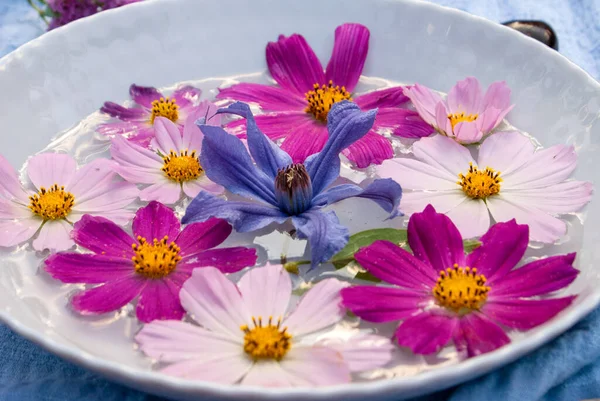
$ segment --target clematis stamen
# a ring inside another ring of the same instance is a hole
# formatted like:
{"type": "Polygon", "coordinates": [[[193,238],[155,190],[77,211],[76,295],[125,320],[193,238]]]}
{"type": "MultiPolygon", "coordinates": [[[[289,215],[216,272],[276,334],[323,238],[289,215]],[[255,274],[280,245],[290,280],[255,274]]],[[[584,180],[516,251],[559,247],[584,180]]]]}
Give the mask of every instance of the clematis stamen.
{"type": "Polygon", "coordinates": [[[306,93],[305,96],[308,103],[305,112],[312,114],[316,119],[324,123],[327,122],[327,116],[332,106],[336,103],[345,100],[353,101],[350,93],[346,91],[345,87],[333,86],[333,82],[329,81],[327,85],[324,84],[320,86],[318,84],[314,84],[314,89],[306,93]]]}
{"type": "Polygon", "coordinates": [[[45,220],[53,220],[62,219],[68,216],[75,202],[74,195],[66,191],[64,186],[59,186],[55,184],[47,190],[43,187],[41,187],[38,193],[29,197],[30,201],[29,208],[32,212],[45,220]]]}
{"type": "Polygon", "coordinates": [[[484,170],[480,170],[470,162],[469,170],[466,175],[461,173],[458,175],[459,179],[458,183],[466,195],[474,199],[485,199],[500,192],[500,184],[502,180],[500,173],[491,168],[488,167],[484,170]]]}
{"type": "Polygon", "coordinates": [[[167,157],[166,155],[163,159],[164,164],[162,170],[170,180],[181,182],[190,181],[199,177],[204,172],[199,162],[196,152],[194,150],[189,154],[187,150],[183,150],[178,153],[171,151],[167,157]]]}
{"type": "Polygon", "coordinates": [[[153,100],[150,119],[150,123],[153,124],[156,117],[163,117],[168,119],[173,122],[177,122],[179,118],[179,107],[176,103],[175,98],[162,97],[158,100],[153,100]]]}
{"type": "Polygon", "coordinates": [[[281,329],[281,318],[278,319],[276,324],[274,324],[273,317],[269,317],[268,323],[264,326],[261,317],[251,317],[254,326],[251,330],[246,324],[239,328],[244,332],[244,350],[249,356],[255,360],[264,359],[274,359],[278,361],[284,357],[291,347],[291,341],[292,336],[286,332],[287,328],[281,329]]]}
{"type": "Polygon", "coordinates": [[[282,208],[291,215],[295,215],[301,213],[310,208],[313,196],[311,179],[305,167],[302,163],[298,163],[279,170],[275,179],[275,196],[282,208]]]}
{"type": "Polygon", "coordinates": [[[148,242],[146,238],[139,236],[137,238],[139,244],[131,244],[135,254],[132,259],[136,273],[138,273],[148,278],[158,279],[166,276],[176,269],[177,263],[183,258],[179,255],[180,249],[174,242],[170,242],[167,235],[162,240],[154,239],[152,243],[148,242]]]}
{"type": "Polygon", "coordinates": [[[449,309],[457,313],[467,313],[473,310],[477,310],[485,303],[490,287],[486,285],[486,276],[477,273],[477,268],[464,267],[460,267],[456,264],[451,268],[440,271],[440,275],[433,290],[434,297],[439,305],[449,309]]]}

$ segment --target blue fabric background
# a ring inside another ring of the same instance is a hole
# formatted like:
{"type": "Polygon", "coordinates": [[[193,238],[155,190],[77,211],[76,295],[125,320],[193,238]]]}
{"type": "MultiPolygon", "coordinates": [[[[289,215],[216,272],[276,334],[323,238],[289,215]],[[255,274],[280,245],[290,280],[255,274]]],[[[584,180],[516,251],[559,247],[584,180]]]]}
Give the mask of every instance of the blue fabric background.
{"type": "MultiPolygon", "coordinates": [[[[421,401],[447,400],[452,401],[538,401],[570,401],[600,397],[600,309],[595,311],[565,334],[537,351],[498,371],[455,388],[417,399],[421,401]]],[[[157,401],[161,399],[110,382],[52,355],[0,325],[0,401],[100,400],[105,401],[157,401]]],[[[434,0],[439,4],[457,8],[500,22],[515,19],[539,19],[550,23],[557,32],[561,52],[596,78],[600,78],[600,0],[434,0]]],[[[0,57],[44,32],[44,26],[24,0],[0,0],[0,57]]]]}

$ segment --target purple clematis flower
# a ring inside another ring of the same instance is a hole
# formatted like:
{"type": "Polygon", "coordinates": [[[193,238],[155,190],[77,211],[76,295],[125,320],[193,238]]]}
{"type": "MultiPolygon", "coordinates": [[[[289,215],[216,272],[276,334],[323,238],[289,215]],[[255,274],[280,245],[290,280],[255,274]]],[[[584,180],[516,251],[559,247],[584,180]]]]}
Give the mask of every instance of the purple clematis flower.
{"type": "Polygon", "coordinates": [[[400,200],[402,191],[400,185],[390,179],[375,180],[364,189],[354,184],[332,185],[339,176],[340,168],[339,152],[366,135],[375,120],[376,110],[361,112],[358,106],[349,102],[341,102],[334,105],[328,116],[329,138],[322,151],[308,158],[305,163],[294,163],[291,156],[281,149],[259,130],[248,106],[243,103],[236,103],[218,112],[237,114],[246,118],[249,152],[239,138],[229,134],[219,127],[201,126],[204,136],[201,164],[207,176],[233,193],[253,200],[249,201],[225,200],[203,191],[190,203],[182,220],[186,223],[206,220],[212,217],[218,217],[229,221],[239,233],[254,231],[273,223],[283,223],[290,218],[297,231],[298,237],[309,240],[313,265],[326,261],[343,247],[348,241],[348,229],[342,226],[333,211],[323,211],[324,207],[350,197],[360,197],[373,200],[394,217],[400,200]]]}

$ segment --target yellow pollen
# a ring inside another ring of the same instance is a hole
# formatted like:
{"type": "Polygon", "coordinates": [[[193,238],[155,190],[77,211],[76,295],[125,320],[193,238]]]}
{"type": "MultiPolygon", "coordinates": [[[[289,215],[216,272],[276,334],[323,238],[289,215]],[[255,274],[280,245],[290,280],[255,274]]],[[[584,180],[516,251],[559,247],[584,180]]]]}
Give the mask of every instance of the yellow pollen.
{"type": "Polygon", "coordinates": [[[29,197],[30,201],[29,208],[32,212],[45,220],[52,220],[63,219],[70,213],[73,206],[75,198],[71,193],[64,190],[64,186],[59,187],[59,186],[55,184],[47,190],[43,187],[41,187],[38,193],[29,197]]]}
{"type": "Polygon", "coordinates": [[[179,107],[176,103],[175,99],[167,97],[165,98],[161,97],[159,100],[155,100],[152,102],[152,106],[150,119],[150,123],[153,124],[156,117],[163,117],[168,119],[173,122],[177,122],[179,118],[179,113],[178,111],[179,107]]]}
{"type": "Polygon", "coordinates": [[[247,325],[241,326],[241,330],[245,333],[244,338],[244,351],[255,360],[264,359],[274,359],[278,361],[284,357],[291,347],[291,341],[292,336],[286,332],[286,328],[281,329],[281,319],[278,319],[276,324],[273,324],[273,318],[269,316],[268,324],[264,325],[260,316],[258,319],[252,318],[254,328],[250,329],[247,325]]]}
{"type": "Polygon", "coordinates": [[[477,273],[477,269],[468,267],[462,268],[456,264],[452,267],[440,272],[440,276],[433,290],[433,294],[438,304],[451,310],[457,313],[467,313],[473,310],[477,310],[485,303],[490,287],[486,286],[486,276],[477,273]]]}
{"type": "Polygon", "coordinates": [[[503,180],[500,176],[500,172],[497,172],[493,169],[488,167],[484,170],[480,170],[470,162],[469,170],[466,175],[460,173],[458,176],[460,180],[456,183],[461,186],[466,195],[474,199],[485,199],[500,192],[500,184],[503,180]]]}
{"type": "Polygon", "coordinates": [[[461,122],[470,122],[474,121],[478,118],[478,114],[473,114],[465,115],[465,113],[456,113],[454,114],[448,114],[448,119],[450,120],[453,130],[455,127],[455,125],[461,122]]]}
{"type": "Polygon", "coordinates": [[[169,178],[174,181],[181,182],[197,179],[203,172],[203,171],[195,150],[190,153],[186,150],[178,154],[173,151],[170,152],[168,156],[163,157],[164,164],[162,170],[166,175],[169,178]]]}
{"type": "Polygon", "coordinates": [[[168,242],[168,235],[161,240],[155,239],[150,243],[144,238],[138,235],[137,239],[140,244],[132,244],[132,248],[135,253],[132,259],[136,273],[138,273],[146,277],[155,279],[164,277],[171,273],[176,267],[177,263],[182,259],[179,255],[180,249],[174,242],[168,242]]]}
{"type": "Polygon", "coordinates": [[[329,80],[329,84],[320,86],[318,84],[314,84],[314,89],[306,93],[305,96],[308,104],[304,112],[311,113],[318,120],[322,122],[327,122],[327,115],[333,105],[334,104],[343,100],[348,100],[353,101],[350,93],[346,91],[345,87],[333,86],[333,82],[329,80]]]}

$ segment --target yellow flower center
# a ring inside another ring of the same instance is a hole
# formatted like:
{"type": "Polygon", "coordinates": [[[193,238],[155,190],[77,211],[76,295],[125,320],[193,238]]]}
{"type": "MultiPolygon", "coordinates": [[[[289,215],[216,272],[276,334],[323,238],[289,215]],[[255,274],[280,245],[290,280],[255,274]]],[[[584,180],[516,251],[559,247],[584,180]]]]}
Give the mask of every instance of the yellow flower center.
{"type": "Polygon", "coordinates": [[[456,264],[451,268],[449,268],[445,271],[441,271],[436,285],[433,289],[433,293],[436,300],[439,305],[447,308],[457,313],[467,313],[473,310],[477,310],[485,303],[490,287],[485,285],[486,281],[486,276],[477,273],[477,269],[468,267],[462,268],[456,264]]]}
{"type": "Polygon", "coordinates": [[[137,239],[140,244],[131,244],[135,254],[132,259],[136,272],[148,278],[161,278],[166,276],[172,272],[176,267],[177,263],[182,259],[179,255],[180,249],[174,242],[168,242],[168,235],[161,240],[155,239],[150,244],[144,237],[138,236],[137,239]]]}
{"type": "Polygon", "coordinates": [[[169,178],[174,181],[181,182],[193,180],[199,177],[204,172],[201,166],[195,151],[194,151],[189,154],[186,149],[178,154],[173,151],[170,152],[168,156],[163,157],[164,164],[162,170],[166,175],[169,178]]]}
{"type": "Polygon", "coordinates": [[[310,113],[318,120],[322,122],[327,122],[327,116],[333,104],[345,100],[353,101],[350,93],[346,91],[345,87],[333,86],[333,82],[329,80],[329,84],[320,86],[318,84],[314,84],[314,89],[306,93],[305,95],[308,105],[305,110],[305,112],[310,113]]]}
{"type": "Polygon", "coordinates": [[[279,361],[284,357],[291,347],[291,341],[292,336],[286,332],[286,328],[281,329],[281,319],[278,319],[277,324],[274,326],[272,317],[269,318],[267,325],[263,325],[261,317],[257,319],[252,317],[254,328],[250,329],[247,325],[241,326],[241,330],[245,333],[244,340],[244,351],[255,360],[264,359],[274,359],[279,361]]]}
{"type": "Polygon", "coordinates": [[[484,170],[478,170],[478,168],[471,163],[470,164],[469,170],[466,175],[461,173],[458,175],[459,179],[458,183],[466,195],[474,199],[485,199],[500,192],[500,184],[502,180],[500,176],[500,172],[496,172],[494,169],[488,167],[484,170]]]}
{"type": "Polygon", "coordinates": [[[150,123],[153,124],[156,117],[163,117],[168,119],[173,122],[177,122],[179,118],[179,113],[178,111],[179,107],[176,103],[175,99],[167,97],[165,98],[161,97],[159,100],[155,100],[152,102],[152,106],[150,119],[150,123]]]}
{"type": "Polygon", "coordinates": [[[64,190],[64,186],[59,187],[59,186],[55,184],[47,190],[43,187],[41,187],[38,193],[29,197],[30,201],[29,208],[32,212],[45,220],[52,220],[63,219],[70,213],[74,203],[74,195],[64,190]]]}
{"type": "Polygon", "coordinates": [[[461,122],[470,122],[474,121],[478,118],[478,114],[473,114],[465,115],[465,113],[457,113],[453,114],[448,114],[448,118],[451,123],[453,131],[454,129],[456,124],[460,123],[461,122]]]}

